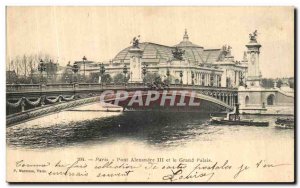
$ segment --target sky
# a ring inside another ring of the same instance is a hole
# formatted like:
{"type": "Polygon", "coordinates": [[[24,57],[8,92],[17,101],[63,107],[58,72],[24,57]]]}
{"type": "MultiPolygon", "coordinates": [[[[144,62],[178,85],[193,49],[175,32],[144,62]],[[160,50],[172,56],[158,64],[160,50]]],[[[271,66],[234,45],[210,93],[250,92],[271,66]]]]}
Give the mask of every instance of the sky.
{"type": "Polygon", "coordinates": [[[66,65],[68,61],[80,60],[84,55],[89,60],[98,61],[106,61],[114,58],[117,53],[130,45],[130,42],[134,36],[141,35],[141,42],[151,42],[173,46],[181,41],[185,30],[187,29],[190,41],[207,49],[212,48],[220,48],[226,44],[232,46],[232,52],[236,60],[241,60],[246,49],[245,45],[249,42],[249,34],[258,29],[258,42],[262,45],[260,57],[260,66],[263,77],[273,78],[282,77],[289,77],[294,75],[294,13],[292,7],[78,7],[7,7],[7,59],[11,57],[42,53],[49,54],[62,65],[66,65]]]}

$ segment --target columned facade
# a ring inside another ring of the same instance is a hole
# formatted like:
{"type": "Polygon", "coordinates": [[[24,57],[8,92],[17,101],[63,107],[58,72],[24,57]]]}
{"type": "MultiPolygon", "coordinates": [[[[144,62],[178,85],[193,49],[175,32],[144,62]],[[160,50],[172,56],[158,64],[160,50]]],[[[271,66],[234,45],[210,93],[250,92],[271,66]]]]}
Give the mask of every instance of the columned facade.
{"type": "MultiPolygon", "coordinates": [[[[118,53],[113,59],[107,62],[102,62],[106,70],[105,74],[109,74],[112,78],[112,80],[119,74],[123,74],[124,67],[127,67],[128,75],[133,78],[128,81],[137,82],[142,82],[143,80],[142,69],[144,65],[147,66],[147,74],[159,74],[163,81],[167,77],[166,73],[169,72],[171,84],[177,84],[182,79],[182,84],[191,84],[209,87],[227,87],[236,88],[239,83],[239,76],[241,72],[245,73],[247,68],[246,63],[248,62],[243,63],[234,60],[234,56],[231,55],[231,47],[225,45],[219,48],[207,49],[199,45],[192,43],[189,39],[187,31],[184,34],[183,40],[176,45],[170,46],[148,42],[142,42],[141,44],[138,40],[136,45],[125,48],[118,53]],[[182,71],[182,77],[179,76],[182,71]],[[192,79],[192,73],[194,74],[192,79]]],[[[99,66],[95,63],[90,63],[86,69],[86,74],[97,73],[99,72],[99,66]]]]}

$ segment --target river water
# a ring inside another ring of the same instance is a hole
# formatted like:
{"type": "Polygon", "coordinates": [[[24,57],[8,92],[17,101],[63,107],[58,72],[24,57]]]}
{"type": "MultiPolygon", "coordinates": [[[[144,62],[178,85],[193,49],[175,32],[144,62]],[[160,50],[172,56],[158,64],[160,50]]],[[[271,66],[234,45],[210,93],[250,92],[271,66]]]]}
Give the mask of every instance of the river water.
{"type": "MultiPolygon", "coordinates": [[[[159,158],[168,159],[208,159],[213,161],[209,164],[216,162],[223,164],[225,160],[235,167],[228,173],[217,172],[212,181],[286,181],[292,181],[294,172],[294,129],[279,129],[275,128],[276,117],[268,116],[251,116],[253,119],[270,121],[270,127],[224,126],[208,124],[209,117],[198,113],[166,112],[107,112],[98,104],[79,107],[74,110],[64,111],[49,115],[7,128],[6,138],[7,142],[7,159],[12,159],[7,163],[9,171],[16,167],[14,162],[23,160],[32,163],[36,161],[44,162],[49,161],[54,162],[61,161],[68,162],[73,161],[80,157],[87,159],[99,159],[114,160],[121,158],[155,159],[159,158]],[[255,169],[255,165],[260,161],[272,164],[287,164],[274,169],[255,169]],[[243,164],[249,166],[251,170],[245,172],[237,179],[232,179],[238,167],[243,164]]],[[[124,178],[113,179],[113,181],[162,181],[162,177],[172,171],[156,171],[149,174],[145,171],[138,171],[128,179],[124,178]]],[[[30,180],[35,181],[41,180],[46,181],[57,181],[57,179],[51,179],[47,176],[30,176],[30,180]]],[[[69,177],[60,181],[90,181],[82,177],[69,177]]],[[[89,171],[91,179],[99,172],[91,167],[89,171]]],[[[108,178],[102,178],[95,181],[112,181],[108,178]]],[[[22,176],[16,176],[13,172],[11,178],[17,177],[22,181],[22,176]]],[[[189,169],[197,164],[189,163],[189,169]]],[[[190,181],[206,181],[201,179],[197,180],[191,179],[190,181]]],[[[172,165],[179,165],[173,161],[172,165]]]]}
{"type": "Polygon", "coordinates": [[[250,116],[257,120],[266,120],[270,122],[270,127],[225,126],[215,125],[209,125],[209,116],[196,113],[168,112],[105,112],[97,110],[98,106],[96,104],[77,108],[78,111],[65,111],[43,117],[7,128],[7,143],[9,147],[25,148],[30,149],[72,147],[101,145],[107,143],[113,143],[117,144],[124,140],[128,140],[144,144],[156,148],[175,148],[179,146],[184,146],[189,143],[197,142],[206,143],[211,143],[218,141],[259,140],[266,142],[293,142],[294,138],[294,133],[293,129],[275,129],[275,123],[276,117],[270,116],[250,116]]]}

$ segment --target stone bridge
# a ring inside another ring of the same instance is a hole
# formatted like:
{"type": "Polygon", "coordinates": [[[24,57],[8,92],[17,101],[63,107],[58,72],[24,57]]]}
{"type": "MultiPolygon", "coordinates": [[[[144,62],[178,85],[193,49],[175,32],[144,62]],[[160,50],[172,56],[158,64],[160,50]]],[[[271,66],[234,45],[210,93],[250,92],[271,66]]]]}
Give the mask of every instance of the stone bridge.
{"type": "Polygon", "coordinates": [[[116,105],[122,106],[124,109],[133,110],[152,110],[156,109],[161,110],[169,110],[198,111],[204,113],[211,113],[232,110],[234,105],[237,101],[237,89],[229,88],[186,85],[171,85],[167,88],[162,88],[153,90],[149,88],[142,83],[130,83],[125,85],[107,84],[103,85],[99,84],[51,84],[43,85],[35,84],[7,85],[6,99],[7,103],[7,117],[12,118],[16,115],[22,115],[32,113],[36,113],[36,111],[44,111],[41,113],[37,113],[38,115],[65,109],[88,103],[99,102],[102,94],[110,90],[110,94],[103,98],[103,102],[115,104],[116,101],[120,102],[116,105]],[[152,94],[151,91],[154,92],[159,93],[159,97],[154,98],[146,105],[147,97],[152,94]],[[139,91],[140,102],[135,104],[131,104],[132,97],[137,97],[136,91],[139,91]],[[120,100],[119,91],[124,91],[128,93],[128,96],[126,100],[120,100]],[[180,92],[185,92],[185,97],[181,102],[185,102],[185,105],[176,105],[180,100],[180,92]],[[191,94],[195,103],[200,103],[200,106],[189,106],[187,101],[191,100],[191,94]],[[174,101],[175,105],[170,105],[171,101],[169,96],[174,95],[174,101]],[[161,102],[164,97],[167,98],[165,103],[161,102]],[[48,110],[54,108],[54,110],[48,110]]]}

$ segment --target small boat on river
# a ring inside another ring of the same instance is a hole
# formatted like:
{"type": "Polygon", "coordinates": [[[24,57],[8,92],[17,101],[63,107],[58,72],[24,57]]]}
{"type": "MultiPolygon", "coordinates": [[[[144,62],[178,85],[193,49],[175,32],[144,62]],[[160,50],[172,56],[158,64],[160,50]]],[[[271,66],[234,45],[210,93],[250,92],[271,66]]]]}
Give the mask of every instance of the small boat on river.
{"type": "Polygon", "coordinates": [[[291,118],[277,118],[277,120],[275,122],[276,126],[274,127],[281,129],[293,129],[294,127],[294,119],[293,117],[291,118]]]}
{"type": "Polygon", "coordinates": [[[212,117],[212,115],[210,120],[211,124],[229,125],[233,125],[248,126],[257,126],[264,127],[269,126],[269,122],[267,121],[256,121],[252,119],[241,119],[239,112],[239,104],[236,104],[236,107],[235,107],[233,112],[227,113],[227,116],[225,117],[212,117]]]}

